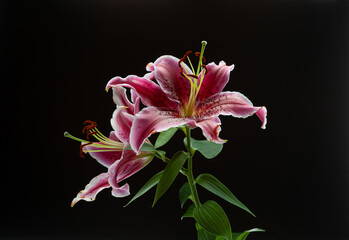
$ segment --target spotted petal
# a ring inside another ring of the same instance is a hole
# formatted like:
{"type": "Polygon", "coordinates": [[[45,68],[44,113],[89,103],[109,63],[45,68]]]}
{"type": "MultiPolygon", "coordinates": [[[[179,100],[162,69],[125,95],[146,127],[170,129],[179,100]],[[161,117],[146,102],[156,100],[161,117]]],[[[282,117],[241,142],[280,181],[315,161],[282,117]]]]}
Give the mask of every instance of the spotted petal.
{"type": "Polygon", "coordinates": [[[240,93],[236,92],[222,92],[224,93],[217,94],[212,96],[199,104],[196,109],[196,115],[200,118],[204,119],[208,119],[215,116],[222,115],[230,115],[234,117],[241,118],[245,118],[250,116],[256,113],[262,122],[262,128],[265,128],[266,122],[266,107],[254,107],[250,100],[246,97],[240,93]]]}
{"type": "Polygon", "coordinates": [[[104,189],[110,187],[110,185],[108,182],[109,174],[107,173],[103,173],[99,175],[92,179],[88,185],[86,185],[85,189],[79,192],[77,196],[73,200],[71,204],[72,208],[78,201],[82,200],[89,201],[94,201],[97,194],[104,189]]]}
{"type": "Polygon", "coordinates": [[[191,120],[187,118],[183,118],[179,117],[179,113],[176,111],[162,111],[154,107],[148,107],[143,109],[138,113],[136,114],[134,122],[131,129],[130,140],[130,144],[133,150],[138,152],[144,142],[152,133],[164,131],[172,127],[177,127],[185,124],[191,120]]]}
{"type": "MultiPolygon", "coordinates": [[[[171,99],[176,100],[182,103],[187,103],[189,99],[191,86],[189,80],[185,77],[181,75],[181,69],[178,64],[179,60],[178,58],[168,55],[162,56],[155,61],[153,67],[155,71],[155,78],[163,90],[171,99]]],[[[187,75],[193,74],[189,67],[185,63],[181,63],[183,69],[183,73],[187,75]]],[[[151,69],[151,65],[148,64],[148,69],[151,69]]]]}
{"type": "Polygon", "coordinates": [[[154,106],[164,108],[177,108],[177,103],[169,99],[160,87],[160,86],[148,79],[140,77],[133,75],[131,75],[125,78],[117,77],[111,79],[107,84],[106,89],[107,91],[110,87],[123,86],[130,88],[136,91],[140,98],[143,103],[147,106],[154,106]]]}
{"type": "MultiPolygon", "coordinates": [[[[198,94],[197,101],[202,101],[218,93],[222,92],[223,89],[229,80],[230,72],[234,69],[234,65],[229,66],[228,67],[224,61],[221,61],[218,66],[214,63],[211,63],[207,65],[207,72],[205,75],[198,94]]],[[[203,73],[200,73],[198,79],[200,80],[201,78],[201,74],[203,73]]],[[[206,71],[205,69],[204,72],[206,71]]]]}
{"type": "Polygon", "coordinates": [[[219,118],[220,117],[215,117],[194,123],[197,124],[195,125],[201,128],[204,136],[205,136],[207,140],[221,144],[226,142],[227,141],[220,138],[219,139],[219,134],[221,130],[221,126],[220,128],[221,122],[219,118]]]}

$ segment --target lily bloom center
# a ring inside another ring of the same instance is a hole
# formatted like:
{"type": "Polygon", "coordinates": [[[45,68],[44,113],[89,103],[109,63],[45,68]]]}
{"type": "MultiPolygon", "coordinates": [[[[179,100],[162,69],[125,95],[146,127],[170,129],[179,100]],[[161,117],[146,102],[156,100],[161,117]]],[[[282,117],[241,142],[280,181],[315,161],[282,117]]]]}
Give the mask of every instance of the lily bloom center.
{"type": "Polygon", "coordinates": [[[182,76],[186,78],[190,83],[190,94],[189,99],[187,103],[183,103],[182,116],[180,117],[186,117],[195,116],[195,114],[196,100],[204,78],[208,71],[206,65],[203,63],[207,62],[203,56],[205,48],[208,42],[204,41],[203,40],[202,45],[201,52],[196,52],[195,55],[199,57],[199,61],[198,66],[196,71],[195,71],[191,62],[189,56],[192,52],[193,51],[189,51],[179,60],[178,64],[180,68],[180,72],[182,76]],[[189,73],[183,64],[187,59],[189,63],[193,74],[189,73]]]}

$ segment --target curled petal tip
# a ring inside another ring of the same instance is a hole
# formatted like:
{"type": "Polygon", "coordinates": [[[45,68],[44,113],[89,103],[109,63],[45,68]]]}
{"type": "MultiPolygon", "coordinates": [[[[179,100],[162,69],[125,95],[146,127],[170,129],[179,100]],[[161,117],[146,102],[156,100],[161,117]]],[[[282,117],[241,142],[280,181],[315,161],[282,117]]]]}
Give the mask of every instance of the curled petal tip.
{"type": "Polygon", "coordinates": [[[230,71],[232,71],[235,67],[235,65],[233,63],[230,67],[230,71]]]}
{"type": "Polygon", "coordinates": [[[256,114],[260,119],[262,121],[262,125],[261,127],[262,129],[266,129],[267,119],[267,111],[266,106],[265,108],[264,106],[260,108],[256,113],[256,114]]]}
{"type": "Polygon", "coordinates": [[[75,207],[73,206],[80,200],[76,198],[75,197],[71,203],[71,207],[75,207]]]}
{"type": "Polygon", "coordinates": [[[154,63],[150,62],[146,65],[146,70],[149,71],[154,71],[155,69],[154,63]]]}

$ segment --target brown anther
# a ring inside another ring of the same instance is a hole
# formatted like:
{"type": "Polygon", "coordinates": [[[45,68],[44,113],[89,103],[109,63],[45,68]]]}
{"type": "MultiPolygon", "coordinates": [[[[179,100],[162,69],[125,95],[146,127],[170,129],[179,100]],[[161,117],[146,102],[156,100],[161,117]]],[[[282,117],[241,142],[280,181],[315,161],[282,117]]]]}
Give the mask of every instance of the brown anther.
{"type": "Polygon", "coordinates": [[[189,51],[179,60],[178,65],[181,69],[182,67],[180,63],[182,62],[186,62],[185,61],[188,55],[192,53],[192,51],[189,51]]]}
{"type": "MultiPolygon", "coordinates": [[[[198,57],[200,57],[201,53],[200,52],[196,52],[195,55],[198,57]]],[[[206,61],[205,57],[203,55],[202,57],[202,62],[205,63],[206,61]]]]}
{"type": "Polygon", "coordinates": [[[188,74],[188,76],[198,79],[198,76],[197,76],[193,74],[188,74]]]}
{"type": "Polygon", "coordinates": [[[82,133],[86,134],[88,140],[89,140],[89,136],[96,133],[97,132],[93,131],[93,128],[97,127],[97,123],[90,120],[86,120],[84,123],[84,125],[87,125],[82,129],[82,133]]]}
{"type": "Polygon", "coordinates": [[[83,147],[84,147],[88,145],[92,144],[92,142],[88,142],[90,143],[82,144],[80,147],[80,155],[83,159],[84,158],[83,151],[83,147]]]}
{"type": "Polygon", "coordinates": [[[86,120],[84,123],[84,125],[91,124],[89,125],[94,125],[96,128],[97,124],[97,123],[93,121],[89,120],[86,120]]]}
{"type": "Polygon", "coordinates": [[[205,76],[207,74],[208,70],[206,66],[207,65],[202,64],[202,66],[205,70],[205,76]]]}
{"type": "Polygon", "coordinates": [[[97,132],[92,130],[89,130],[91,131],[87,132],[86,136],[87,140],[89,140],[91,135],[97,134],[97,132]]]}

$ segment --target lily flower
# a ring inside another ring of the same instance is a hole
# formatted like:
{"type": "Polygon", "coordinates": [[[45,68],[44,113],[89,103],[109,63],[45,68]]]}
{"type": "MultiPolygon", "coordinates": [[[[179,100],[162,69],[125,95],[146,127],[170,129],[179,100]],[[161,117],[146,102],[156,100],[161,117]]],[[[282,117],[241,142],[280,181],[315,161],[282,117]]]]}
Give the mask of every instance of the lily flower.
{"type": "Polygon", "coordinates": [[[139,109],[139,99],[136,93],[132,93],[133,104],[126,97],[125,89],[121,87],[117,87],[113,89],[113,97],[114,101],[118,106],[114,112],[111,120],[111,124],[114,130],[110,133],[109,137],[104,136],[97,128],[97,124],[89,120],[85,122],[85,126],[82,132],[87,134],[87,140],[92,136],[98,141],[83,140],[75,137],[66,132],[64,135],[74,140],[81,142],[80,151],[81,156],[88,153],[102,165],[107,168],[106,172],[100,174],[92,179],[85,189],[79,192],[77,196],[73,200],[71,206],[74,206],[79,200],[91,201],[95,200],[96,195],[105,188],[112,188],[112,195],[116,197],[124,197],[130,194],[129,187],[127,183],[119,187],[119,183],[137,172],[147,165],[153,158],[152,152],[141,152],[137,155],[134,151],[125,149],[129,144],[129,136],[134,115],[139,109]]]}
{"type": "Polygon", "coordinates": [[[117,77],[113,78],[107,83],[106,90],[120,86],[128,87],[136,92],[146,107],[136,114],[130,134],[130,144],[133,150],[138,152],[145,141],[152,133],[164,131],[172,127],[187,125],[193,128],[197,127],[201,128],[204,136],[210,141],[218,143],[226,142],[219,137],[221,122],[218,115],[229,115],[239,118],[245,118],[254,114],[258,116],[262,122],[262,128],[264,129],[267,121],[266,117],[267,111],[265,107],[255,107],[249,99],[239,92],[221,92],[229,80],[230,72],[234,69],[234,65],[228,66],[223,60],[217,65],[214,63],[204,64],[206,60],[203,56],[204,50],[207,43],[203,40],[201,52],[195,54],[200,57],[197,70],[195,71],[188,56],[192,52],[190,51],[181,59],[168,55],[162,56],[153,63],[149,63],[146,68],[149,72],[143,77],[139,77],[134,75],[130,75],[125,78],[117,77]],[[184,63],[187,59],[190,63],[190,67],[184,63]],[[155,78],[158,84],[152,81],[155,78]]]}

